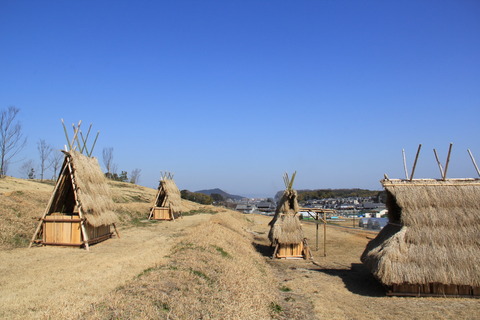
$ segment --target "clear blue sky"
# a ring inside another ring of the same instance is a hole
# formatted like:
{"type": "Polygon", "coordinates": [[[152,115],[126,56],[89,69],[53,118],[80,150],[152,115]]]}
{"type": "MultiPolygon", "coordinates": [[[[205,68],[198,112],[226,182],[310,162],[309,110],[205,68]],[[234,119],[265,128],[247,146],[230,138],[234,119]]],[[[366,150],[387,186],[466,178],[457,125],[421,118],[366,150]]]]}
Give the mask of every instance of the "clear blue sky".
{"type": "Polygon", "coordinates": [[[410,167],[419,142],[424,145],[415,177],[439,178],[432,150],[436,147],[443,162],[450,142],[454,142],[449,177],[476,177],[466,149],[470,148],[480,162],[480,2],[475,0],[441,1],[19,1],[0,1],[0,110],[12,105],[22,109],[19,117],[29,144],[9,171],[9,175],[20,176],[17,166],[30,158],[38,163],[37,141],[42,138],[59,150],[65,143],[60,118],[70,124],[79,120],[101,131],[95,154],[102,165],[102,148],[114,147],[114,161],[120,170],[142,169],[140,184],[156,188],[161,171],[172,171],[180,189],[195,190],[218,187],[230,193],[251,196],[272,196],[283,187],[282,173],[297,170],[296,189],[356,187],[380,190],[379,181],[385,172],[392,178],[403,178],[402,148],[406,149],[410,167]]]}

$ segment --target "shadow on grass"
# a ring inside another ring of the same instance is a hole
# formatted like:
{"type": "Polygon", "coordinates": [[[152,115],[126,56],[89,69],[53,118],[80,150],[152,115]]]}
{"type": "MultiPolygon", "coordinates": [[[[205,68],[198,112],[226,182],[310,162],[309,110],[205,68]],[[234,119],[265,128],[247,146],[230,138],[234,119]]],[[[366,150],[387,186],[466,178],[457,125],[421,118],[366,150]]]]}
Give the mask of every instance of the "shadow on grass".
{"type": "Polygon", "coordinates": [[[253,245],[255,247],[256,251],[260,253],[263,256],[267,257],[271,257],[273,254],[274,248],[269,245],[266,245],[254,242],[253,245]]]}
{"type": "Polygon", "coordinates": [[[364,296],[373,297],[383,297],[387,295],[385,289],[380,282],[377,281],[369,271],[363,264],[356,263],[352,263],[350,269],[312,269],[324,273],[328,275],[340,277],[344,283],[346,288],[352,293],[364,296]]]}

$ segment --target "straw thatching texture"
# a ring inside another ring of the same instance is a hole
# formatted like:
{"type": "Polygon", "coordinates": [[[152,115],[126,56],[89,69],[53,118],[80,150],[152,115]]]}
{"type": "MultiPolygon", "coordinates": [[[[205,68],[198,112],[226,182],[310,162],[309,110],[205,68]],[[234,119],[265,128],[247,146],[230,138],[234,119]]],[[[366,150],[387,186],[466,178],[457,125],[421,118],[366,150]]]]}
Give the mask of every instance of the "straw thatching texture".
{"type": "Polygon", "coordinates": [[[278,205],[274,216],[269,224],[271,228],[269,232],[269,238],[273,245],[279,244],[292,244],[301,243],[304,237],[302,227],[297,214],[299,207],[297,199],[297,192],[294,190],[288,190],[287,188],[284,192],[278,205]]]}
{"type": "Polygon", "coordinates": [[[173,214],[182,213],[182,203],[181,194],[179,190],[174,181],[174,180],[165,178],[161,180],[159,185],[157,199],[155,206],[160,207],[169,207],[172,211],[173,214]]]}
{"type": "MultiPolygon", "coordinates": [[[[113,211],[114,206],[106,180],[96,158],[90,158],[75,151],[71,151],[65,155],[70,158],[74,178],[77,188],[77,197],[81,205],[82,212],[88,223],[94,226],[107,225],[117,222],[118,218],[113,211]]],[[[60,176],[58,183],[60,184],[53,205],[50,209],[50,212],[58,211],[61,212],[73,212],[75,205],[75,200],[68,167],[64,171],[62,167],[63,175],[60,176]]],[[[63,165],[67,166],[67,157],[63,165]]]]}
{"type": "Polygon", "coordinates": [[[480,286],[480,216],[480,180],[451,180],[441,181],[424,179],[411,181],[395,180],[386,180],[382,181],[387,193],[387,203],[390,221],[395,223],[387,226],[367,246],[362,256],[362,261],[382,283],[387,285],[408,283],[413,284],[427,284],[434,283],[459,285],[480,286]]]}
{"type": "Polygon", "coordinates": [[[303,230],[299,219],[298,215],[282,215],[276,222],[272,227],[270,232],[271,234],[271,239],[274,239],[277,243],[284,244],[297,244],[302,242],[304,238],[303,230]]]}

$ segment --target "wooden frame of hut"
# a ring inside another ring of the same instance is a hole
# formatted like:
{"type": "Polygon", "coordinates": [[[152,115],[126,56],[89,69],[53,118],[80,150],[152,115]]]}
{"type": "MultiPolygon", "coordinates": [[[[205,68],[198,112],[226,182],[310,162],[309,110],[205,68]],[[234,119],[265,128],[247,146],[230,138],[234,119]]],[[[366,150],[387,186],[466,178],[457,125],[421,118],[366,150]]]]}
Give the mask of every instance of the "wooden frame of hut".
{"type": "Polygon", "coordinates": [[[33,236],[30,246],[34,243],[42,245],[52,245],[85,247],[88,251],[89,245],[100,242],[112,237],[113,233],[111,229],[112,224],[116,232],[115,224],[117,217],[113,210],[113,204],[104,175],[100,168],[97,159],[88,157],[77,151],[64,151],[65,157],[61,171],[50,200],[33,236]]]}
{"type": "Polygon", "coordinates": [[[148,219],[159,220],[173,220],[181,215],[182,208],[181,203],[181,196],[180,192],[173,179],[173,174],[166,172],[161,174],[161,178],[153,206],[152,207],[148,219]]]}
{"type": "Polygon", "coordinates": [[[369,242],[361,258],[362,262],[387,289],[387,295],[412,296],[473,297],[480,296],[480,179],[446,179],[447,164],[444,171],[439,162],[442,179],[416,179],[410,178],[404,179],[390,179],[386,176],[381,182],[386,192],[389,224],[381,230],[377,237],[369,242]]]}
{"type": "Polygon", "coordinates": [[[295,178],[296,172],[294,172],[290,180],[287,173],[284,174],[284,180],[286,188],[278,205],[273,218],[268,225],[271,227],[268,235],[271,242],[271,245],[275,247],[273,257],[289,259],[302,258],[306,258],[308,250],[299,218],[299,207],[297,199],[297,193],[293,188],[293,183],[295,178]]]}

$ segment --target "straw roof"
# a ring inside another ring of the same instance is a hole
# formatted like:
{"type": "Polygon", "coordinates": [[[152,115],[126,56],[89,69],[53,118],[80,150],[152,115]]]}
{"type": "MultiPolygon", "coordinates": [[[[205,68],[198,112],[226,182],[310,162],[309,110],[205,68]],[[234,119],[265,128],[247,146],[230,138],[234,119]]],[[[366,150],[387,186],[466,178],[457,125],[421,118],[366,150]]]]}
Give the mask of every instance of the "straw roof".
{"type": "Polygon", "coordinates": [[[269,238],[272,244],[293,244],[300,243],[304,240],[303,230],[297,214],[299,210],[299,207],[297,199],[297,192],[291,188],[284,191],[284,192],[275,212],[275,215],[269,224],[271,228],[269,232],[269,238]]]}
{"type": "Polygon", "coordinates": [[[76,151],[64,152],[66,156],[62,168],[60,176],[57,182],[57,191],[53,198],[52,203],[49,209],[49,213],[57,212],[72,213],[76,209],[75,196],[71,180],[70,172],[68,169],[67,160],[69,159],[73,170],[72,175],[76,184],[77,188],[76,196],[81,206],[82,212],[88,223],[94,226],[107,225],[117,222],[117,216],[113,211],[114,206],[107,183],[106,179],[98,163],[97,159],[88,157],[76,151]]]}
{"type": "Polygon", "coordinates": [[[169,207],[172,211],[173,214],[182,212],[182,205],[181,194],[173,179],[171,179],[164,177],[160,182],[158,189],[158,192],[156,200],[155,206],[160,207],[169,207]]]}
{"type": "Polygon", "coordinates": [[[480,180],[468,179],[454,179],[444,180],[422,179],[413,181],[399,180],[383,180],[382,183],[387,192],[387,205],[390,223],[367,246],[361,258],[362,261],[383,284],[388,285],[408,283],[413,284],[427,284],[432,283],[476,286],[480,286],[480,217],[480,180]]]}

